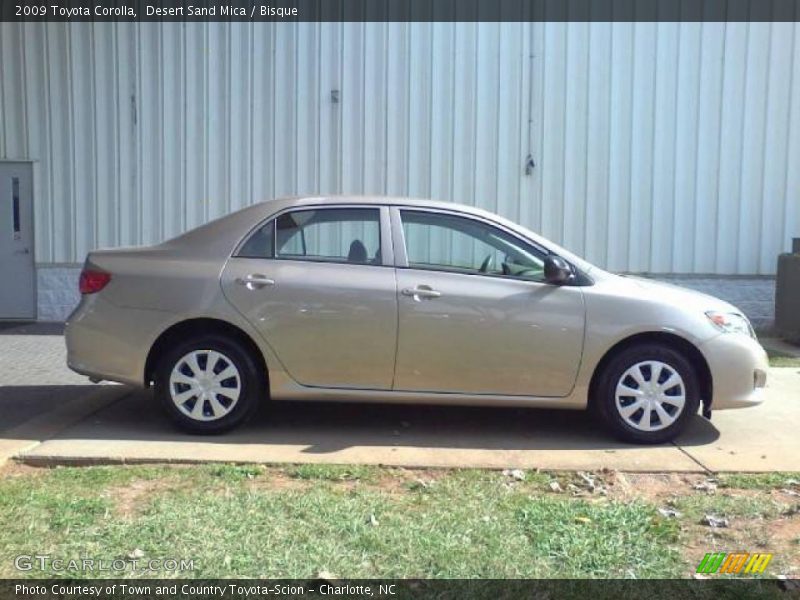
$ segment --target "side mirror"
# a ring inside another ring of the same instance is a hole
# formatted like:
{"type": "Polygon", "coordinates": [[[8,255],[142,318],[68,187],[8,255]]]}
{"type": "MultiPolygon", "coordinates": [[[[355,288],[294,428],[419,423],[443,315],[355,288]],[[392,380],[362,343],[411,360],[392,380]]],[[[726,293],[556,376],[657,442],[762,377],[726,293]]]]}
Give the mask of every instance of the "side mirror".
{"type": "Polygon", "coordinates": [[[561,285],[566,283],[574,277],[574,273],[570,265],[562,257],[552,254],[545,257],[544,268],[545,281],[550,284],[557,285],[561,285]]]}

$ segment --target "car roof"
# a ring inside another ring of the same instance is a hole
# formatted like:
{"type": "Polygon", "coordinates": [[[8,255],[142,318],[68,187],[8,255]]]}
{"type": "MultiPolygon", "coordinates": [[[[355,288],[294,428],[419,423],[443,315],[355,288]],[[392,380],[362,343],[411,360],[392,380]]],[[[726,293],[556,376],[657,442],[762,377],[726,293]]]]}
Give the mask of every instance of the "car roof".
{"type": "Polygon", "coordinates": [[[469,214],[505,224],[513,229],[520,229],[520,225],[489,211],[477,207],[461,204],[455,202],[398,196],[362,195],[343,195],[296,196],[279,198],[262,202],[253,206],[261,206],[269,213],[274,213],[290,208],[300,208],[306,206],[312,206],[350,204],[382,206],[393,206],[427,208],[444,210],[469,214]]]}
{"type": "Polygon", "coordinates": [[[392,205],[415,206],[429,208],[454,209],[477,214],[491,214],[476,208],[465,205],[447,201],[442,201],[410,197],[367,195],[343,195],[297,196],[280,198],[263,202],[264,205],[275,203],[282,204],[280,209],[299,206],[309,206],[346,204],[385,205],[392,205]]]}
{"type": "Polygon", "coordinates": [[[165,242],[166,245],[187,249],[192,248],[191,252],[218,255],[229,255],[233,248],[229,245],[233,239],[237,245],[242,237],[255,228],[259,222],[287,209],[329,205],[333,206],[342,204],[430,208],[476,216],[501,225],[563,256],[585,270],[591,269],[592,265],[583,259],[515,222],[496,214],[479,208],[451,202],[396,196],[364,195],[312,195],[284,197],[268,200],[254,204],[217,219],[165,242]],[[216,243],[212,241],[218,238],[222,240],[216,243]]]}
{"type": "Polygon", "coordinates": [[[262,206],[272,214],[290,208],[301,208],[305,206],[312,206],[348,204],[429,208],[461,213],[481,217],[495,223],[500,224],[558,253],[587,271],[595,267],[591,263],[549,240],[513,221],[491,212],[480,208],[453,202],[400,196],[362,195],[341,195],[293,196],[266,201],[254,206],[262,206]]]}

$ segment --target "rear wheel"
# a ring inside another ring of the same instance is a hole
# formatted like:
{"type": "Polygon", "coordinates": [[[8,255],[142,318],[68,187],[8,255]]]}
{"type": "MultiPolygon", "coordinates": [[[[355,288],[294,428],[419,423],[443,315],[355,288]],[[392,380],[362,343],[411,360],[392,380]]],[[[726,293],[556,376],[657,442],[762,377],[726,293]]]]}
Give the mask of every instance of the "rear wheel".
{"type": "Polygon", "coordinates": [[[232,429],[248,418],[253,413],[265,396],[267,385],[265,376],[250,353],[236,341],[220,335],[203,335],[178,344],[163,355],[156,370],[155,383],[155,393],[170,418],[181,428],[192,433],[219,433],[232,429]]]}
{"type": "Polygon", "coordinates": [[[604,369],[596,388],[595,407],[610,430],[619,438],[625,441],[651,444],[667,442],[675,438],[686,426],[698,409],[700,401],[697,377],[691,364],[681,353],[669,347],[656,344],[641,344],[627,348],[611,359],[604,369]]]}

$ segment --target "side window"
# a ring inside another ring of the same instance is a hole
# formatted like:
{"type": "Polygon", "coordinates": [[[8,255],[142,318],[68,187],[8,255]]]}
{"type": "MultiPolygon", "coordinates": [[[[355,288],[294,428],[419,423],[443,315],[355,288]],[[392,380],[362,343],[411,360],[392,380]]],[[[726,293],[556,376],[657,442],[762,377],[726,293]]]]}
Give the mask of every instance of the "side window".
{"type": "Polygon", "coordinates": [[[536,249],[499,229],[473,219],[440,213],[408,210],[401,210],[402,220],[409,266],[415,268],[453,271],[457,272],[515,277],[538,281],[544,280],[544,255],[536,249]]]}
{"type": "Polygon", "coordinates": [[[273,258],[274,254],[274,234],[275,220],[272,220],[255,231],[240,249],[237,256],[248,258],[273,258]]]}
{"type": "Polygon", "coordinates": [[[323,209],[299,210],[281,215],[275,221],[275,256],[278,258],[378,265],[381,264],[380,246],[380,213],[378,208],[325,208],[323,209]]]}

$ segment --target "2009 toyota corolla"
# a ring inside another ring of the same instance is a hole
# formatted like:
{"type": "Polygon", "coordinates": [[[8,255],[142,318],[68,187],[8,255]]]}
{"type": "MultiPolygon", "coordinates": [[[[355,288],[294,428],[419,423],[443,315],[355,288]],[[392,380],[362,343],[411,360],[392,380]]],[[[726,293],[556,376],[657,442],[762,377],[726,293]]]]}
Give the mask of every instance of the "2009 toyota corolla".
{"type": "Polygon", "coordinates": [[[633,442],[658,443],[674,438],[703,405],[703,413],[758,404],[766,378],[767,358],[745,316],[733,306],[712,297],[652,281],[608,273],[518,225],[481,210],[449,203],[389,198],[312,198],[280,199],[255,205],[155,246],[90,252],[80,279],[82,300],[67,322],[68,366],[90,377],[152,387],[174,422],[191,432],[220,432],[240,424],[264,400],[328,400],[592,409],[616,436],[633,442]]]}

